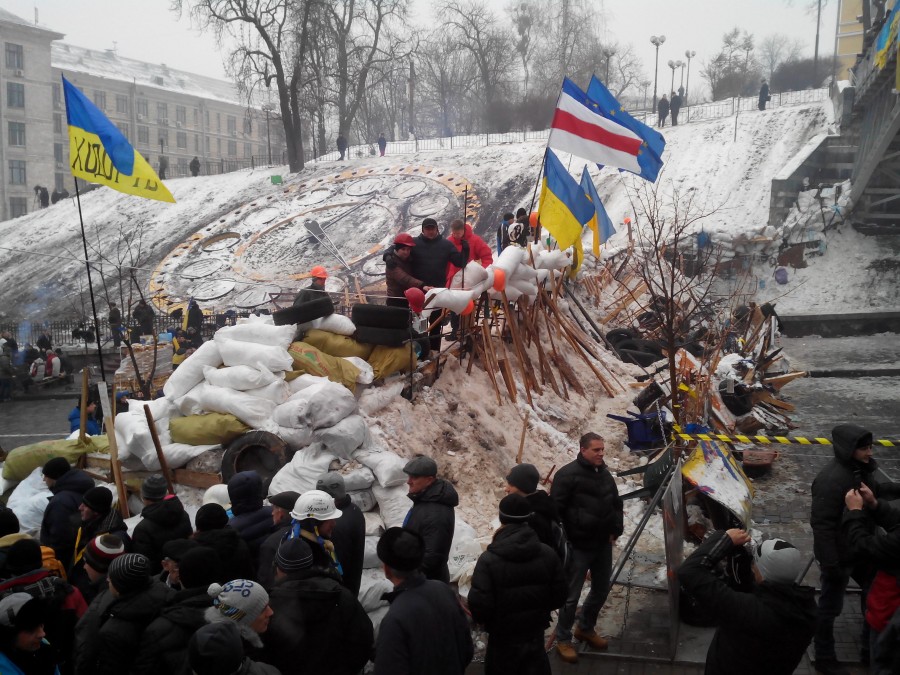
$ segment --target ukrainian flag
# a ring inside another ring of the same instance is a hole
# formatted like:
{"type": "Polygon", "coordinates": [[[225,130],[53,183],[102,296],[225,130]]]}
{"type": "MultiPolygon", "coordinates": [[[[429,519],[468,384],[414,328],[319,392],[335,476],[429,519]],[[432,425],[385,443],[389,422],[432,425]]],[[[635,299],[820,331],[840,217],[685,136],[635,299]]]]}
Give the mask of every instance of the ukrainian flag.
{"type": "Polygon", "coordinates": [[[545,159],[544,174],[538,212],[541,226],[545,228],[557,242],[562,251],[574,245],[575,251],[575,270],[579,267],[583,256],[581,238],[583,228],[595,215],[594,206],[583,190],[567,171],[553,151],[547,148],[545,159]]]}
{"type": "Polygon", "coordinates": [[[616,231],[606,211],[601,202],[587,168],[585,165],[583,171],[580,185],[588,198],[590,199],[595,212],[588,224],[593,233],[593,255],[599,259],[600,255],[600,244],[606,242],[616,231]]]}
{"type": "Polygon", "coordinates": [[[175,203],[175,199],[147,162],[130,144],[118,128],[78,89],[62,77],[70,142],[70,167],[73,175],[91,182],[104,184],[118,191],[145,198],[175,203]]]}

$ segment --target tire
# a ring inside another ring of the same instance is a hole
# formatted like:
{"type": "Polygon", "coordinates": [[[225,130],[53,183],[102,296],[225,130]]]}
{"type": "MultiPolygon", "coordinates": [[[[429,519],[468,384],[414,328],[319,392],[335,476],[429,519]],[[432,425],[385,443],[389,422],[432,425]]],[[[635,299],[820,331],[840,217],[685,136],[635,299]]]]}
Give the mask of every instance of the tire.
{"type": "Polygon", "coordinates": [[[351,318],[356,327],[368,327],[386,329],[408,330],[410,315],[409,309],[391,306],[357,303],[352,306],[351,313],[351,318]]]}
{"type": "Polygon", "coordinates": [[[617,328],[609,331],[605,336],[608,342],[614,346],[615,346],[624,340],[630,340],[640,337],[635,330],[627,328],[617,328]]]}
{"type": "Polygon", "coordinates": [[[662,357],[662,351],[660,343],[656,341],[639,339],[632,339],[619,342],[616,346],[617,351],[622,350],[638,351],[656,356],[657,359],[662,357]]]}
{"type": "Polygon", "coordinates": [[[242,471],[254,470],[262,477],[266,489],[273,476],[289,461],[292,454],[285,442],[277,435],[263,431],[257,430],[248,432],[238,437],[228,444],[221,465],[222,481],[226,483],[234,475],[242,471]]]}
{"type": "Polygon", "coordinates": [[[650,366],[657,361],[659,361],[663,357],[641,351],[622,349],[618,349],[619,358],[624,362],[629,363],[633,363],[645,368],[650,366]]]}
{"type": "Polygon", "coordinates": [[[334,304],[330,297],[326,296],[299,305],[277,310],[273,313],[274,325],[281,325],[304,324],[320,318],[328,316],[334,313],[334,304]]]}
{"type": "Polygon", "coordinates": [[[747,387],[736,383],[732,394],[727,392],[727,381],[722,381],[719,386],[719,392],[723,402],[728,410],[733,414],[737,416],[741,416],[751,412],[753,408],[752,393],[747,387]]]}
{"type": "Polygon", "coordinates": [[[358,326],[354,338],[359,342],[368,344],[388,346],[393,347],[402,346],[404,342],[410,339],[410,333],[408,329],[401,330],[397,329],[378,328],[367,326],[358,326]]]}

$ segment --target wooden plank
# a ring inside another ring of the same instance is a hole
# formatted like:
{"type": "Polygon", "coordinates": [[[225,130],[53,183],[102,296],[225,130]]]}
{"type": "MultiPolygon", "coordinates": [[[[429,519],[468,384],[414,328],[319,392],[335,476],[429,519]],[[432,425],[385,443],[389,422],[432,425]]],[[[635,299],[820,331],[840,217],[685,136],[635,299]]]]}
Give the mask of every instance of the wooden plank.
{"type": "Polygon", "coordinates": [[[785,385],[798,378],[807,377],[809,373],[805,371],[797,371],[781,375],[763,378],[762,383],[773,386],[778,391],[785,385]]]}
{"type": "Polygon", "coordinates": [[[154,419],[148,405],[143,407],[151,436],[162,472],[167,484],[169,492],[174,495],[175,491],[167,461],[163,452],[156,428],[154,419]]]}

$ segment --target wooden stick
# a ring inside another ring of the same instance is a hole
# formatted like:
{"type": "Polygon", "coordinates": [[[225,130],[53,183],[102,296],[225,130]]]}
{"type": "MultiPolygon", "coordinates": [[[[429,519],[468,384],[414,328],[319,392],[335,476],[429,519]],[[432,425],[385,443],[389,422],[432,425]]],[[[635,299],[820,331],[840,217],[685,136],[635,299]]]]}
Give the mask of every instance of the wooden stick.
{"type": "Polygon", "coordinates": [[[127,494],[121,471],[121,467],[118,457],[118,448],[114,430],[114,422],[112,417],[107,417],[104,419],[107,430],[109,445],[110,460],[111,470],[118,497],[119,510],[123,519],[131,518],[127,500],[127,494]]]}
{"type": "Polygon", "coordinates": [[[531,376],[532,367],[525,354],[524,349],[521,343],[516,319],[512,312],[511,307],[504,290],[501,293],[504,305],[504,309],[507,316],[507,324],[509,326],[514,348],[523,378],[523,383],[529,405],[534,407],[533,400],[531,394],[531,385],[534,384],[537,391],[541,393],[536,381],[531,376]]]}
{"type": "Polygon", "coordinates": [[[89,387],[88,372],[87,368],[82,368],[82,380],[80,404],[79,441],[80,444],[84,444],[86,440],[87,403],[89,387]]]}
{"type": "Polygon", "coordinates": [[[529,417],[527,409],[523,419],[523,424],[518,451],[516,459],[516,464],[521,464],[523,456],[524,446],[527,431],[528,427],[528,423],[529,417]]]}
{"type": "Polygon", "coordinates": [[[502,405],[503,404],[501,395],[494,369],[492,368],[482,342],[476,340],[473,344],[477,353],[494,388],[498,405],[502,405]]]}
{"type": "Polygon", "coordinates": [[[168,486],[169,492],[174,495],[175,491],[167,461],[164,455],[151,411],[149,410],[149,406],[145,405],[143,408],[148,425],[150,433],[162,471],[168,486]]]}

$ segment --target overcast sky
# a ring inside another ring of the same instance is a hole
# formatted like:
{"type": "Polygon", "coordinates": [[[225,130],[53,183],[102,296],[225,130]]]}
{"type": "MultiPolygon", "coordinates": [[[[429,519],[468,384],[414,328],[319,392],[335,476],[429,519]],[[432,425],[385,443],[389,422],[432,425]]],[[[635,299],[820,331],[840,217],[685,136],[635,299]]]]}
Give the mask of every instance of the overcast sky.
{"type": "MultiPolygon", "coordinates": [[[[811,0],[599,0],[609,40],[633,44],[644,63],[649,78],[653,75],[654,48],[649,43],[650,35],[664,34],[667,40],[660,49],[660,81],[664,83],[663,74],[672,75],[665,64],[670,59],[683,59],[686,48],[698,53],[691,65],[691,74],[699,74],[696,68],[718,50],[722,34],[736,25],[754,34],[758,45],[766,35],[778,32],[799,40],[811,56],[815,38],[815,13],[809,11],[811,0]]],[[[170,0],[29,0],[2,0],[3,8],[31,21],[37,7],[40,23],[66,35],[65,41],[87,48],[102,49],[116,47],[120,55],[148,62],[162,63],[180,69],[225,79],[223,59],[212,36],[198,33],[185,16],[180,19],[170,9],[170,0]]],[[[830,55],[833,51],[837,8],[837,0],[826,1],[821,24],[820,55],[830,55]]],[[[413,0],[415,15],[419,21],[430,22],[430,7],[434,0],[413,0]]],[[[499,13],[510,4],[510,0],[487,0],[499,13]]]]}

